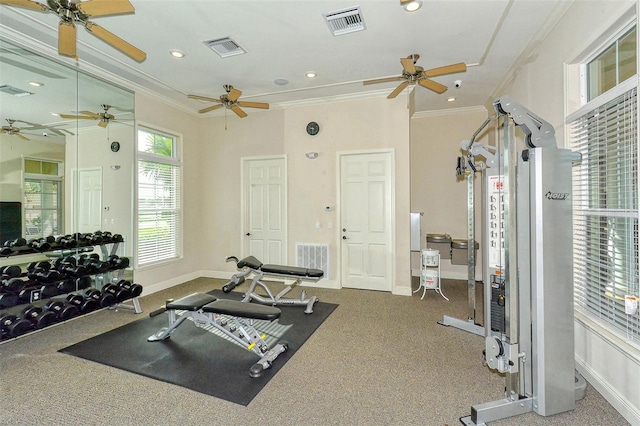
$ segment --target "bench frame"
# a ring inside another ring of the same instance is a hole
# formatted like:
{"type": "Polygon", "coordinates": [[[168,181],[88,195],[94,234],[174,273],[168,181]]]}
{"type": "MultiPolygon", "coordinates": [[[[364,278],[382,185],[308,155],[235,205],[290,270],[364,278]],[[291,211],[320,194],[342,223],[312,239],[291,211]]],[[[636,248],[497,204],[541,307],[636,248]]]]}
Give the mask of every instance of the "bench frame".
{"type": "MultiPolygon", "coordinates": [[[[224,300],[226,309],[220,313],[216,306],[216,298],[211,296],[206,300],[206,295],[197,293],[174,301],[167,301],[166,310],[168,314],[169,323],[168,327],[164,327],[147,339],[150,342],[162,341],[169,338],[174,331],[187,319],[191,319],[194,325],[201,328],[212,326],[248,350],[256,354],[260,358],[250,369],[251,377],[260,377],[264,370],[268,369],[278,356],[289,348],[286,341],[277,342],[271,349],[264,340],[266,336],[254,328],[254,320],[247,311],[245,303],[238,301],[224,300]],[[188,297],[199,296],[208,302],[188,305],[188,309],[183,309],[188,297]],[[234,304],[237,308],[238,316],[232,315],[234,304]],[[185,312],[178,315],[178,310],[185,312]]],[[[273,307],[273,311],[266,311],[271,321],[277,321],[280,315],[279,309],[273,307]]],[[[257,315],[257,319],[265,319],[263,315],[257,315]]]]}

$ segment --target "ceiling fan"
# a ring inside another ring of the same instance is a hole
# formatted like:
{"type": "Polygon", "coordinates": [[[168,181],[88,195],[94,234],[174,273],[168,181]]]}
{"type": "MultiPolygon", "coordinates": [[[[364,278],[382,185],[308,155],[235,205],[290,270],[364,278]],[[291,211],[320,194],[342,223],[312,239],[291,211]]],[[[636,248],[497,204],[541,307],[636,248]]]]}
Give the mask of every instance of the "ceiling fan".
{"type": "Polygon", "coordinates": [[[22,139],[24,140],[28,140],[30,139],[20,133],[21,129],[17,127],[13,126],[13,124],[17,121],[13,119],[6,119],[6,121],[10,124],[7,126],[2,126],[1,131],[1,133],[10,135],[11,136],[17,136],[22,139]]]}
{"type": "Polygon", "coordinates": [[[58,15],[60,19],[58,30],[58,50],[59,54],[76,58],[76,23],[83,25],[87,31],[140,63],[146,59],[146,53],[125,41],[119,37],[91,21],[88,19],[102,16],[134,13],[135,9],[128,0],[89,0],[85,1],[75,0],[46,0],[46,5],[32,0],[0,0],[1,4],[44,12],[52,12],[58,15]]]}
{"type": "Polygon", "coordinates": [[[60,117],[64,119],[80,119],[95,120],[99,120],[98,126],[106,128],[111,121],[116,119],[116,117],[108,112],[112,105],[102,104],[101,107],[103,108],[104,112],[95,113],[90,111],[80,111],[80,115],[75,115],[59,114],[60,117]]]}
{"type": "Polygon", "coordinates": [[[242,92],[230,85],[223,85],[224,88],[227,93],[222,95],[218,99],[196,95],[188,95],[189,98],[211,102],[216,102],[218,104],[199,110],[198,113],[205,113],[223,107],[231,110],[242,119],[248,115],[239,107],[259,108],[262,109],[269,109],[269,103],[240,101],[237,99],[241,96],[242,92]]]}
{"type": "Polygon", "coordinates": [[[395,90],[388,95],[388,99],[394,98],[410,84],[418,83],[421,86],[440,94],[448,90],[446,86],[430,79],[432,77],[461,72],[465,72],[467,67],[465,63],[458,63],[436,68],[425,70],[421,67],[415,65],[420,56],[419,54],[413,54],[405,58],[400,59],[403,69],[402,75],[397,77],[390,77],[364,81],[363,84],[365,85],[404,80],[395,90]]]}

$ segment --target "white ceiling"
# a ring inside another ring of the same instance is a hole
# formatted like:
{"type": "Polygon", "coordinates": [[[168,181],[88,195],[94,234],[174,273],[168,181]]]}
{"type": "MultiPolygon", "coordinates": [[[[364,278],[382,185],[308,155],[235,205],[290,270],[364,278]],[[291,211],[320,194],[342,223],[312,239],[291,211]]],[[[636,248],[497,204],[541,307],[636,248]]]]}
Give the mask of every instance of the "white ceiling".
{"type": "MultiPolygon", "coordinates": [[[[187,98],[187,93],[217,98],[224,93],[223,84],[230,84],[243,91],[241,100],[271,103],[272,108],[324,99],[360,96],[385,96],[397,86],[395,82],[363,86],[362,81],[402,74],[400,59],[416,52],[421,56],[417,64],[427,69],[462,62],[467,64],[468,72],[433,78],[450,88],[442,96],[420,86],[416,87],[416,112],[483,105],[489,97],[504,95],[496,92],[506,76],[528,59],[524,54],[553,25],[570,4],[571,0],[423,0],[424,6],[415,13],[405,13],[398,0],[321,1],[309,0],[287,1],[271,0],[229,1],[213,0],[131,0],[135,14],[95,18],[94,22],[146,52],[147,60],[138,63],[100,40],[82,28],[78,28],[78,53],[81,68],[88,64],[120,77],[116,83],[132,89],[150,91],[183,109],[194,112],[210,104],[187,98]],[[338,36],[332,36],[322,14],[360,5],[366,30],[338,36]],[[247,54],[222,58],[206,46],[202,41],[230,36],[246,50],[247,54]],[[187,54],[182,60],[169,55],[169,49],[177,49],[187,54]],[[275,79],[287,79],[289,84],[282,86],[274,84],[275,79]],[[308,71],[316,71],[317,77],[311,80],[304,75],[308,71]],[[461,88],[454,88],[454,80],[463,81],[461,88]],[[449,96],[455,96],[456,102],[446,102],[449,96]]],[[[58,16],[1,5],[0,10],[0,35],[11,41],[19,41],[42,52],[56,54],[58,16]]],[[[82,106],[78,109],[98,110],[100,105],[82,106]]],[[[64,62],[74,65],[74,59],[59,57],[64,62]]],[[[245,109],[250,115],[260,110],[245,109]]],[[[406,96],[414,85],[399,96],[406,96]]]]}

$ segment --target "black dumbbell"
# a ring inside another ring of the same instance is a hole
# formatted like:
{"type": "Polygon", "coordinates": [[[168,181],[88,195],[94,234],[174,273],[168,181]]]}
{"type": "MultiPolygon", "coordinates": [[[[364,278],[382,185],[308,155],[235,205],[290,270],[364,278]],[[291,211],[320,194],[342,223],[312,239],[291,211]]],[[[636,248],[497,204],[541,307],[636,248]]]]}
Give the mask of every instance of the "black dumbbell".
{"type": "Polygon", "coordinates": [[[74,280],[72,279],[67,279],[57,283],[56,287],[57,287],[58,294],[64,294],[69,293],[76,290],[76,285],[74,280]]]}
{"type": "Polygon", "coordinates": [[[108,262],[112,265],[111,269],[123,269],[128,267],[130,263],[129,258],[127,257],[120,257],[116,255],[110,255],[107,259],[108,262]]]}
{"type": "Polygon", "coordinates": [[[70,304],[64,302],[60,300],[54,300],[52,299],[45,304],[44,307],[45,310],[52,312],[57,316],[58,320],[63,321],[73,318],[79,315],[79,310],[77,306],[70,304]]]}
{"type": "Polygon", "coordinates": [[[116,302],[120,303],[121,302],[131,298],[129,290],[122,288],[115,284],[106,284],[102,289],[102,293],[110,294],[114,296],[116,302]]]}
{"type": "Polygon", "coordinates": [[[4,246],[13,248],[16,247],[22,247],[27,245],[27,243],[26,239],[22,238],[17,238],[17,239],[5,241],[4,246]]]}
{"type": "Polygon", "coordinates": [[[4,314],[0,316],[0,328],[5,335],[10,338],[17,337],[26,333],[32,330],[32,323],[29,321],[10,314],[4,314]]]}
{"type": "Polygon", "coordinates": [[[57,316],[54,312],[48,311],[43,310],[41,307],[37,307],[32,305],[27,305],[22,311],[22,318],[26,320],[30,321],[34,328],[41,329],[49,326],[57,321],[57,316]]]}
{"type": "Polygon", "coordinates": [[[2,279],[0,282],[0,289],[4,292],[13,293],[17,293],[24,289],[28,281],[15,277],[17,278],[2,279]]]}
{"type": "Polygon", "coordinates": [[[78,241],[74,239],[71,235],[66,235],[64,236],[59,236],[55,239],[55,243],[60,245],[66,248],[74,248],[78,246],[78,241]]]}
{"type": "Polygon", "coordinates": [[[51,249],[51,244],[44,238],[40,238],[38,239],[32,239],[27,242],[27,245],[32,248],[38,251],[42,252],[47,251],[51,249]]]}
{"type": "MultiPolygon", "coordinates": [[[[58,284],[56,283],[52,283],[54,284],[45,284],[41,286],[40,291],[40,298],[43,299],[48,299],[52,297],[56,296],[60,293],[58,289],[58,284]]],[[[68,291],[72,291],[74,290],[70,290],[68,291]]]]}
{"type": "Polygon", "coordinates": [[[131,281],[125,280],[120,280],[116,285],[121,288],[127,290],[129,293],[129,298],[139,297],[143,290],[143,289],[142,285],[134,283],[129,282],[131,281]]]}
{"type": "Polygon", "coordinates": [[[19,299],[19,303],[31,303],[37,301],[41,299],[41,287],[43,286],[31,281],[26,284],[24,289],[21,290],[18,294],[19,299]]]}
{"type": "Polygon", "coordinates": [[[95,310],[100,307],[98,302],[92,298],[86,298],[79,294],[69,294],[66,299],[68,303],[74,305],[78,308],[81,313],[87,313],[95,310]]]}
{"type": "Polygon", "coordinates": [[[45,284],[49,283],[53,283],[60,280],[64,278],[64,275],[59,271],[55,269],[43,269],[37,268],[28,272],[27,276],[32,280],[45,284]]]}
{"type": "Polygon", "coordinates": [[[18,277],[22,274],[22,270],[20,266],[16,265],[9,265],[0,268],[0,274],[5,275],[10,278],[13,278],[18,277]]]}
{"type": "Polygon", "coordinates": [[[19,304],[19,299],[18,294],[12,293],[0,293],[0,309],[3,309],[13,307],[19,304]]]}
{"type": "Polygon", "coordinates": [[[114,295],[109,293],[104,293],[99,290],[95,288],[89,288],[84,292],[85,297],[92,299],[98,302],[99,306],[102,308],[111,306],[115,304],[116,300],[114,295]]]}

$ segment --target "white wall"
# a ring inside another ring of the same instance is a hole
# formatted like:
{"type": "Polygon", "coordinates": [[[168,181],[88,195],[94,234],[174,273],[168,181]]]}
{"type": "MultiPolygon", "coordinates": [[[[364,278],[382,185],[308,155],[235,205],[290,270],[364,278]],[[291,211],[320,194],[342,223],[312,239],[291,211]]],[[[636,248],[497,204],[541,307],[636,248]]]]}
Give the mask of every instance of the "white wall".
{"type": "MultiPolygon", "coordinates": [[[[578,1],[574,2],[565,15],[535,50],[531,50],[520,68],[515,70],[514,77],[496,97],[507,94],[552,124],[556,130],[556,135],[560,146],[566,146],[566,130],[564,124],[569,105],[575,105],[575,99],[566,98],[567,90],[576,86],[566,78],[569,66],[604,33],[630,9],[634,12],[637,7],[636,1],[578,1]]],[[[575,331],[576,367],[595,388],[632,424],[640,424],[640,350],[620,336],[608,332],[598,323],[580,314],[576,314],[575,331]]]]}

